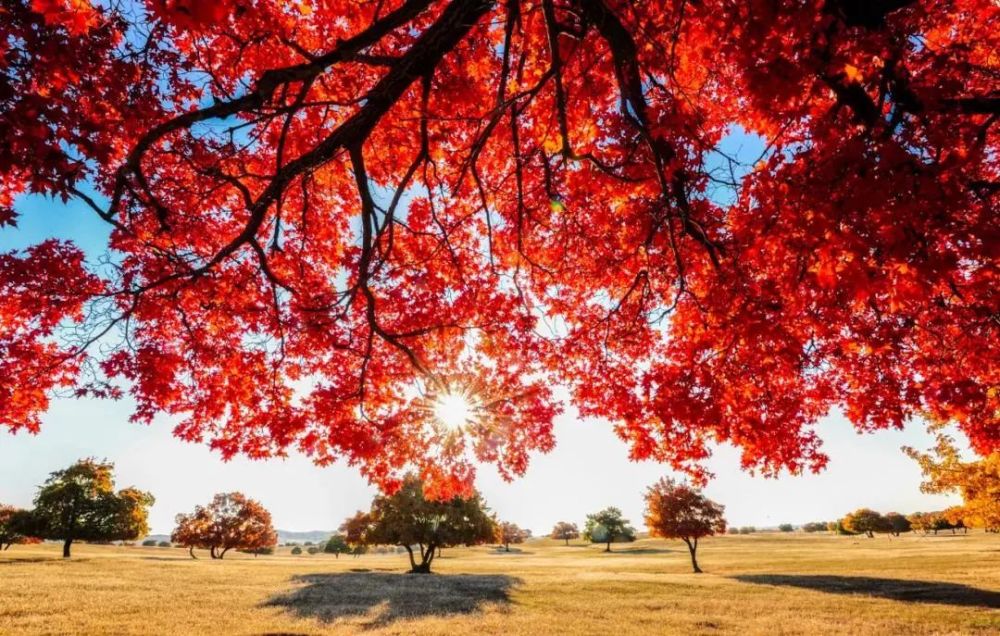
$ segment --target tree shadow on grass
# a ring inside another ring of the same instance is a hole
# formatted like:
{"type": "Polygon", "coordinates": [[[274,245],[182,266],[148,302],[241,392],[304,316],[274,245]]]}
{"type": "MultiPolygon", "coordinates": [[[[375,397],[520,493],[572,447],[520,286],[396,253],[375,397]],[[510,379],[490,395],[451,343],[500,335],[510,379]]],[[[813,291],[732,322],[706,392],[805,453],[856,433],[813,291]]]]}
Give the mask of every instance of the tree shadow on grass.
{"type": "Polygon", "coordinates": [[[740,575],[732,578],[747,583],[795,587],[837,594],[868,596],[906,602],[942,604],[995,609],[1000,608],[1000,592],[991,591],[954,583],[929,581],[852,576],[824,575],[798,575],[763,574],[759,575],[740,575]]]}
{"type": "Polygon", "coordinates": [[[433,616],[440,617],[475,613],[490,605],[504,606],[510,603],[509,591],[521,580],[503,575],[477,575],[465,574],[443,575],[415,575],[396,573],[362,572],[296,575],[292,581],[303,586],[268,599],[263,605],[271,607],[280,607],[300,618],[308,618],[328,622],[351,618],[360,619],[361,627],[367,629],[384,626],[396,621],[433,616]]]}

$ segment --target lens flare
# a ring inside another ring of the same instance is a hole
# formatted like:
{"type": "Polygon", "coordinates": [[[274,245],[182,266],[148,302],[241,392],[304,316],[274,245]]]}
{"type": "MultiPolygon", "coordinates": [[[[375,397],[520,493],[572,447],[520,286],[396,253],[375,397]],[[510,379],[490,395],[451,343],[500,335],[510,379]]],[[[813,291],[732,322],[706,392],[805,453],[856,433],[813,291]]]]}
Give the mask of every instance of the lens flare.
{"type": "Polygon", "coordinates": [[[450,429],[459,429],[465,426],[474,416],[474,407],[467,396],[460,393],[444,393],[436,397],[432,407],[435,418],[442,424],[450,429]]]}

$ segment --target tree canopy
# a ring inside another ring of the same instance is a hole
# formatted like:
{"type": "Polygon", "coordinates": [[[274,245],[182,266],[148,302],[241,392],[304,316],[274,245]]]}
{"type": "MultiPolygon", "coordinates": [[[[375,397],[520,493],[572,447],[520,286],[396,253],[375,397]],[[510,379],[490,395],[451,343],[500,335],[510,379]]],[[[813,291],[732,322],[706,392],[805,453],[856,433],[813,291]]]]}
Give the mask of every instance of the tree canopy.
{"type": "Polygon", "coordinates": [[[74,541],[122,541],[138,539],[148,534],[148,508],[156,501],[151,494],[134,488],[126,488],[116,492],[114,488],[113,463],[84,458],[66,469],[53,472],[39,490],[34,500],[34,507],[30,514],[30,534],[41,538],[63,541],[63,557],[71,557],[71,546],[74,541]]]}
{"type": "Polygon", "coordinates": [[[863,534],[870,538],[874,538],[874,533],[879,532],[891,532],[891,527],[885,517],[880,513],[871,509],[865,508],[861,508],[846,515],[841,521],[843,529],[850,533],[857,534],[863,534]]]}
{"type": "Polygon", "coordinates": [[[996,451],[981,459],[973,461],[963,461],[952,438],[939,432],[936,445],[931,453],[923,453],[908,447],[903,450],[920,464],[925,480],[920,489],[928,493],[954,493],[962,496],[963,504],[947,514],[951,523],[961,521],[964,526],[981,527],[994,532],[1000,532],[1000,451],[996,451]]]}
{"type": "Polygon", "coordinates": [[[273,527],[270,513],[258,502],[239,492],[217,493],[208,506],[197,506],[192,514],[181,514],[176,517],[176,527],[171,536],[171,541],[189,548],[192,558],[194,548],[208,549],[212,559],[222,559],[228,551],[234,549],[252,552],[274,547],[278,541],[277,534],[273,527]]]}
{"type": "Polygon", "coordinates": [[[596,513],[587,516],[583,538],[594,543],[606,543],[606,552],[611,552],[611,544],[615,542],[631,542],[635,540],[635,530],[623,516],[621,510],[615,507],[609,507],[596,513]]]}
{"type": "Polygon", "coordinates": [[[688,547],[694,573],[702,573],[695,556],[700,538],[726,532],[726,522],[723,515],[724,507],[707,498],[697,489],[685,483],[678,483],[669,478],[663,478],[647,489],[645,522],[652,536],[683,540],[688,547]]]}
{"type": "Polygon", "coordinates": [[[33,529],[30,511],[21,509],[8,505],[0,504],[0,550],[7,550],[12,545],[40,541],[37,537],[32,536],[33,529]]]}
{"type": "Polygon", "coordinates": [[[49,239],[0,257],[0,428],[37,431],[53,391],[135,399],[138,422],[162,413],[177,415],[176,436],[207,442],[224,455],[271,456],[297,447],[323,464],[342,457],[391,490],[411,463],[439,496],[471,491],[475,460],[495,463],[504,476],[524,473],[530,452],[553,447],[554,385],[567,385],[580,412],[610,418],[635,457],[658,459],[700,478],[712,442],[730,442],[742,450],[742,465],[768,473],[824,467],[815,422],[836,406],[861,430],[896,427],[917,413],[957,423],[982,455],[1000,448],[1000,225],[1000,97],[997,92],[1000,6],[993,0],[729,0],[624,2],[620,0],[375,0],[327,2],[4,0],[0,38],[0,227],[16,232],[15,200],[25,192],[79,200],[108,226],[110,258],[86,261],[78,241],[49,239]],[[455,392],[471,394],[471,419],[457,430],[438,422],[428,404],[455,392]]]}
{"type": "Polygon", "coordinates": [[[419,479],[412,475],[405,478],[401,488],[393,494],[376,496],[367,518],[370,524],[363,534],[364,543],[370,545],[396,545],[404,547],[408,553],[412,573],[429,573],[438,548],[457,546],[471,546],[493,541],[497,535],[496,522],[477,493],[469,497],[455,496],[449,499],[433,499],[425,496],[423,485],[419,479]],[[414,556],[414,547],[418,547],[419,561],[414,556]]]}
{"type": "Polygon", "coordinates": [[[504,547],[506,552],[510,551],[510,544],[519,544],[531,537],[531,531],[520,528],[517,524],[510,522],[500,522],[497,527],[497,539],[504,547]]]}
{"type": "Polygon", "coordinates": [[[566,545],[568,546],[570,540],[579,538],[580,534],[576,524],[568,522],[560,521],[555,524],[550,534],[550,538],[560,540],[564,540],[566,545]]]}

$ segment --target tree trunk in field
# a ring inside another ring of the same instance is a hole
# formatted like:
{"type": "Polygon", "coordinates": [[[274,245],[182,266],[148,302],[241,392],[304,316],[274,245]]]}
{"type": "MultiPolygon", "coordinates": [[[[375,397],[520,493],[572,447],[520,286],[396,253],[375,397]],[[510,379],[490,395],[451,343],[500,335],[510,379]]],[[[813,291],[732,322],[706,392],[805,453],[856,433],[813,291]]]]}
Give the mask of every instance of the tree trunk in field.
{"type": "Polygon", "coordinates": [[[221,551],[218,557],[220,560],[224,558],[224,555],[231,549],[227,547],[221,551]]]}
{"type": "Polygon", "coordinates": [[[505,550],[506,552],[510,552],[509,545],[509,543],[505,543],[505,550]]]}
{"type": "Polygon", "coordinates": [[[192,559],[196,559],[198,558],[194,553],[194,547],[193,545],[189,547],[189,553],[192,559]]]}
{"type": "Polygon", "coordinates": [[[606,544],[606,548],[604,552],[612,552],[611,547],[611,541],[609,540],[606,544]]]}
{"type": "Polygon", "coordinates": [[[210,555],[212,559],[217,559],[219,558],[216,552],[216,548],[217,547],[214,546],[210,547],[210,555]]]}
{"type": "Polygon", "coordinates": [[[694,573],[701,573],[703,572],[700,568],[697,562],[696,556],[697,544],[697,537],[692,541],[686,538],[683,538],[684,542],[688,545],[692,565],[694,573]]]}
{"type": "Polygon", "coordinates": [[[432,544],[427,546],[426,551],[422,545],[420,547],[421,561],[418,565],[414,560],[412,550],[407,548],[410,553],[411,569],[410,573],[417,574],[427,574],[431,573],[431,566],[437,547],[432,544]]]}
{"type": "Polygon", "coordinates": [[[63,558],[70,558],[71,554],[71,545],[73,541],[72,537],[65,540],[63,546],[63,558]]]}
{"type": "Polygon", "coordinates": [[[565,546],[568,547],[569,543],[569,538],[565,538],[565,546]]]}
{"type": "Polygon", "coordinates": [[[417,565],[415,561],[412,548],[408,545],[403,545],[407,551],[409,559],[411,566],[411,572],[415,572],[417,569],[417,565]]]}

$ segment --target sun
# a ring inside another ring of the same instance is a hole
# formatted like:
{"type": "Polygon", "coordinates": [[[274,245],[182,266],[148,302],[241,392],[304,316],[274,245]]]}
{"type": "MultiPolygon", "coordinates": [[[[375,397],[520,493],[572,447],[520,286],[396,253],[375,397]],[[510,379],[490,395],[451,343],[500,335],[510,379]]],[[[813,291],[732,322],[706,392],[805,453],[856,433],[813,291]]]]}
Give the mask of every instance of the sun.
{"type": "Polygon", "coordinates": [[[435,418],[442,424],[450,429],[460,429],[473,419],[475,412],[475,408],[468,397],[461,393],[454,393],[450,392],[438,395],[434,400],[432,408],[435,418]]]}

